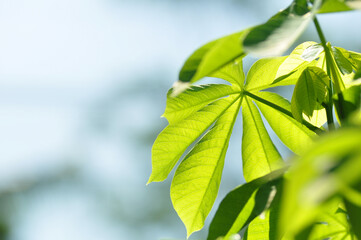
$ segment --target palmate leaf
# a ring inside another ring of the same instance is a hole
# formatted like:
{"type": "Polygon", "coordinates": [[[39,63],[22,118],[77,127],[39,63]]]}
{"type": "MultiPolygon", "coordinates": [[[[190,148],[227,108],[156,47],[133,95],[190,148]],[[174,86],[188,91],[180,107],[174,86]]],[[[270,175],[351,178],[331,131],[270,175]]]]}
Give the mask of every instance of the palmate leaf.
{"type": "Polygon", "coordinates": [[[307,5],[307,1],[295,0],[289,7],[275,15],[265,23],[254,28],[247,34],[243,41],[244,50],[249,53],[259,56],[272,56],[279,55],[286,51],[303,32],[313,18],[322,0],[315,0],[312,8],[310,11],[307,5]]]}
{"type": "Polygon", "coordinates": [[[175,97],[169,92],[166,110],[164,115],[170,123],[159,135],[152,148],[152,172],[149,182],[156,181],[161,181],[165,179],[189,146],[203,134],[205,135],[197,142],[193,148],[185,157],[176,170],[171,187],[171,199],[175,209],[187,228],[187,235],[202,228],[206,217],[211,209],[217,195],[229,140],[243,98],[242,87],[244,80],[244,75],[241,62],[233,62],[211,76],[222,77],[234,85],[215,84],[199,86],[193,86],[175,97]]]}
{"type": "Polygon", "coordinates": [[[222,201],[212,221],[209,229],[208,240],[214,240],[222,236],[226,239],[237,233],[265,210],[267,206],[270,194],[270,193],[275,194],[274,190],[272,190],[282,182],[282,175],[286,169],[280,169],[242,185],[238,187],[229,193],[227,195],[222,201]]]}
{"type": "Polygon", "coordinates": [[[291,104],[291,108],[293,116],[302,123],[302,113],[309,117],[313,116],[314,110],[317,110],[317,106],[328,102],[328,96],[330,80],[327,74],[321,69],[317,67],[307,67],[302,73],[296,84],[292,98],[291,104]]]}
{"type": "MultiPolygon", "coordinates": [[[[193,149],[187,153],[184,159],[176,170],[171,187],[171,198],[175,209],[187,228],[187,235],[202,228],[205,220],[215,200],[218,190],[228,143],[236,116],[243,105],[244,130],[242,148],[245,177],[247,181],[264,176],[270,172],[283,166],[281,158],[268,135],[257,107],[261,110],[263,114],[281,140],[295,153],[300,154],[304,148],[311,144],[316,134],[293,118],[289,102],[277,94],[259,91],[275,86],[274,82],[278,69],[287,57],[279,57],[261,60],[252,66],[245,83],[241,61],[234,62],[208,75],[221,78],[227,81],[233,85],[214,84],[199,86],[192,86],[185,91],[175,96],[173,94],[174,89],[168,93],[167,106],[164,115],[168,120],[169,124],[159,135],[152,148],[152,173],[148,182],[164,180],[190,145],[195,142],[193,149]],[[257,154],[246,154],[252,152],[257,154]],[[204,136],[197,142],[202,135],[204,136]]],[[[284,79],[291,77],[293,73],[278,77],[284,79]]],[[[280,82],[276,85],[288,85],[290,81],[280,82]]]]}
{"type": "Polygon", "coordinates": [[[340,194],[342,195],[345,187],[351,186],[355,183],[359,182],[361,177],[361,128],[353,127],[340,130],[322,138],[313,148],[295,162],[293,166],[286,175],[285,180],[285,190],[282,198],[280,223],[279,224],[281,233],[285,233],[289,237],[295,236],[315,221],[320,213],[328,208],[331,199],[340,194]]]}

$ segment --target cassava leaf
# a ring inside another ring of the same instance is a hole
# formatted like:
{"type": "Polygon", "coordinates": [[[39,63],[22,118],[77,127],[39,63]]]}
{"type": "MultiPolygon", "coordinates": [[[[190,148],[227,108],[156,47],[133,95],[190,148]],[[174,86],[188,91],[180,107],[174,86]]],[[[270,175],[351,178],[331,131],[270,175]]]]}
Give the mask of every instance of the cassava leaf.
{"type": "MultiPolygon", "coordinates": [[[[306,49],[305,48],[301,56],[302,59],[310,62],[314,60],[319,57],[320,53],[324,51],[323,45],[319,43],[308,46],[306,49]]],[[[311,42],[307,42],[305,43],[309,43],[311,42]]]]}
{"type": "Polygon", "coordinates": [[[228,86],[224,87],[217,85],[209,85],[202,87],[195,87],[183,93],[175,98],[168,96],[168,106],[166,112],[165,116],[170,116],[170,121],[172,124],[168,125],[158,136],[152,148],[152,173],[149,179],[148,183],[155,181],[163,181],[168,175],[184,152],[203,132],[209,128],[218,117],[224,113],[224,111],[234,103],[231,98],[224,98],[214,102],[216,95],[220,98],[229,95],[233,90],[228,86]],[[213,101],[210,105],[206,104],[213,101]],[[180,119],[177,122],[178,115],[180,119]],[[175,110],[170,111],[169,109],[175,110]]]}
{"type": "MultiPolygon", "coordinates": [[[[346,89],[342,92],[343,100],[340,104],[335,104],[336,109],[339,113],[340,110],[339,107],[342,106],[342,111],[345,118],[346,119],[354,113],[355,111],[360,110],[361,100],[361,85],[357,85],[359,86],[352,86],[346,89]]],[[[334,95],[333,98],[335,102],[339,102],[339,100],[338,95],[334,95]]]]}
{"type": "Polygon", "coordinates": [[[212,128],[197,144],[187,155],[176,170],[171,187],[171,197],[173,205],[178,214],[187,228],[187,238],[192,233],[201,229],[208,214],[212,207],[217,195],[222,173],[226,153],[231,132],[242,101],[239,96],[231,96],[233,103],[216,122],[212,128]]]}
{"type": "Polygon", "coordinates": [[[210,225],[208,237],[207,240],[214,240],[221,236],[225,236],[225,239],[237,233],[265,210],[269,199],[269,196],[274,186],[278,185],[282,180],[282,175],[286,169],[280,169],[242,185],[238,187],[229,193],[227,195],[222,201],[210,225]]]}
{"type": "Polygon", "coordinates": [[[246,36],[243,41],[244,50],[249,53],[259,56],[272,56],[279,55],[286,51],[303,32],[313,18],[319,6],[321,1],[316,0],[311,10],[309,10],[306,1],[294,1],[289,7],[275,15],[265,23],[253,28],[246,36]]]}
{"type": "Polygon", "coordinates": [[[304,150],[308,148],[312,143],[316,133],[312,131],[292,117],[289,113],[291,112],[291,107],[289,102],[284,98],[275,93],[265,92],[260,92],[255,95],[266,101],[272,103],[280,108],[285,110],[287,112],[278,111],[273,107],[258,99],[255,99],[258,106],[264,116],[274,131],[283,143],[292,151],[297,154],[302,154],[304,150]]]}
{"type": "MultiPolygon", "coordinates": [[[[311,59],[304,59],[306,53],[306,58],[309,58],[311,54],[309,48],[318,44],[314,43],[316,42],[309,41],[301,44],[297,46],[279,67],[274,81],[271,86],[291,85],[296,83],[298,79],[302,72],[306,67],[315,65],[317,63],[311,62],[315,59],[309,60],[311,59]],[[281,78],[289,73],[293,71],[293,74],[286,78],[281,78]]],[[[312,53],[314,57],[318,57],[317,53],[312,53]]]]}
{"type": "Polygon", "coordinates": [[[327,209],[331,199],[337,195],[342,193],[345,186],[349,186],[361,180],[361,132],[360,128],[350,128],[348,129],[342,129],[329,134],[318,141],[312,148],[295,162],[287,174],[285,184],[285,189],[282,200],[282,208],[279,226],[283,226],[281,232],[286,232],[288,235],[293,236],[300,232],[306,227],[314,222],[321,210],[327,209]]]}
{"type": "Polygon", "coordinates": [[[330,80],[326,73],[321,69],[317,67],[307,67],[302,73],[296,84],[292,98],[291,103],[291,108],[293,116],[299,121],[302,122],[302,113],[309,117],[311,117],[319,105],[323,103],[327,103],[328,101],[329,84],[330,80]]]}
{"type": "Polygon", "coordinates": [[[242,46],[240,43],[241,40],[248,31],[247,29],[243,31],[226,36],[206,44],[198,49],[187,59],[182,68],[179,74],[179,81],[192,83],[219,70],[236,59],[245,55],[242,46]]]}
{"type": "Polygon", "coordinates": [[[171,187],[171,197],[174,208],[186,226],[188,236],[193,232],[201,229],[217,195],[225,157],[231,132],[242,102],[243,96],[242,88],[244,80],[244,75],[241,61],[229,64],[211,76],[216,77],[222,77],[231,82],[233,86],[217,84],[194,86],[176,96],[172,96],[172,90],[168,95],[167,107],[164,115],[170,123],[159,135],[152,148],[152,173],[148,182],[161,181],[165,179],[189,146],[204,134],[201,138],[184,158],[176,170],[171,187]]]}
{"type": "Polygon", "coordinates": [[[347,5],[343,0],[323,0],[320,9],[316,12],[319,13],[328,13],[344,11],[349,11],[353,9],[347,5]]]}
{"type": "Polygon", "coordinates": [[[297,235],[294,239],[309,239],[322,240],[326,239],[339,240],[354,240],[355,238],[347,219],[348,218],[347,213],[340,207],[333,209],[326,209],[319,214],[316,219],[315,223],[314,223],[308,227],[308,231],[297,235]]]}
{"type": "Polygon", "coordinates": [[[252,100],[245,97],[242,105],[243,125],[242,150],[243,173],[244,177],[247,182],[265,175],[276,169],[280,168],[283,164],[281,157],[269,136],[263,122],[260,114],[257,108],[252,101],[252,100]]]}
{"type": "Polygon", "coordinates": [[[278,240],[277,231],[278,227],[277,227],[279,215],[280,203],[281,196],[282,190],[282,180],[277,185],[273,186],[273,188],[268,197],[268,205],[264,211],[254,219],[252,220],[248,226],[243,239],[246,240],[257,240],[261,239],[274,240],[278,240]]]}
{"type": "Polygon", "coordinates": [[[244,88],[248,91],[257,91],[271,87],[271,85],[275,79],[276,77],[277,70],[287,57],[274,57],[272,58],[264,58],[259,60],[255,63],[252,66],[247,75],[246,79],[246,83],[244,88]]]}
{"type": "Polygon", "coordinates": [[[230,86],[222,84],[208,84],[210,85],[193,86],[182,93],[175,97],[172,96],[172,90],[170,90],[168,94],[166,108],[163,117],[165,117],[171,125],[176,123],[182,120],[201,109],[208,104],[220,98],[239,92],[240,91],[230,86]]]}
{"type": "Polygon", "coordinates": [[[334,47],[331,47],[337,65],[342,74],[344,75],[352,73],[352,65],[350,61],[344,56],[340,50],[334,47]]]}

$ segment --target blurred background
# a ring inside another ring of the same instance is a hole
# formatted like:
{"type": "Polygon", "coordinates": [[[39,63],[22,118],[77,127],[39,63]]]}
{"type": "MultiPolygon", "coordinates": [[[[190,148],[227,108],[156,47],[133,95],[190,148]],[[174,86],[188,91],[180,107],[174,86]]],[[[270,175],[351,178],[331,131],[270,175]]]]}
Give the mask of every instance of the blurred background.
{"type": "MultiPolygon", "coordinates": [[[[177,74],[186,58],[199,46],[211,40],[265,21],[277,11],[287,6],[290,1],[282,0],[109,0],[0,0],[0,240],[83,240],[164,239],[185,239],[186,230],[171,206],[169,194],[170,180],[145,186],[151,171],[151,146],[157,135],[167,124],[160,116],[164,110],[167,91],[177,79],[177,74]]],[[[335,45],[356,51],[361,51],[359,24],[361,20],[361,12],[327,14],[319,18],[327,38],[335,45]]],[[[227,192],[243,182],[241,167],[241,118],[236,125],[229,149],[219,196],[206,224],[208,224],[219,202],[227,192]]],[[[318,39],[312,24],[298,42],[318,39]]],[[[280,150],[284,157],[290,156],[288,150],[273,136],[280,150]]],[[[192,235],[190,239],[206,239],[206,229],[192,235]]],[[[248,56],[245,66],[247,70],[255,59],[248,56]]]]}

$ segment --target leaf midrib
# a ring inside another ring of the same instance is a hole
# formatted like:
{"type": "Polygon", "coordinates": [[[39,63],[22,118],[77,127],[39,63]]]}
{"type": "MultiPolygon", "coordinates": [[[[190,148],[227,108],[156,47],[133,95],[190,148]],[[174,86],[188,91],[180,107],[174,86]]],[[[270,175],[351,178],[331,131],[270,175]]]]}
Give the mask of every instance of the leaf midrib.
{"type": "MultiPolygon", "coordinates": [[[[269,161],[269,159],[268,152],[266,151],[263,139],[261,136],[261,133],[260,133],[258,125],[254,116],[254,114],[246,97],[246,101],[245,101],[247,105],[250,110],[251,116],[256,126],[257,133],[259,137],[264,153],[266,157],[267,162],[269,169],[270,171],[271,169],[271,165],[269,161]]],[[[261,120],[262,122],[262,119],[261,120]]]]}

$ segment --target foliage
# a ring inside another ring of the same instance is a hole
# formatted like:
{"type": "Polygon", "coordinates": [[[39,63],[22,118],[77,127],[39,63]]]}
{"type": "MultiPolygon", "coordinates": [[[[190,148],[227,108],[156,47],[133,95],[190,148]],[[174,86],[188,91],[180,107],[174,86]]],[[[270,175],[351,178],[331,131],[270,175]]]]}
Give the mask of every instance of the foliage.
{"type": "Polygon", "coordinates": [[[361,140],[360,83],[361,54],[333,46],[326,41],[316,17],[317,14],[361,9],[361,0],[294,0],[290,6],[276,14],[265,23],[211,42],[198,49],[188,58],[180,72],[178,81],[168,93],[166,110],[163,116],[168,119],[169,124],[158,136],[152,148],[152,173],[147,183],[165,180],[180,159],[184,156],[174,174],[170,192],[173,206],[187,228],[187,237],[202,228],[217,196],[228,145],[237,116],[241,114],[243,121],[242,152],[243,174],[246,183],[231,191],[222,201],[210,225],[208,240],[223,239],[236,239],[242,231],[244,239],[361,239],[361,140]],[[287,56],[280,56],[288,49],[312,21],[315,25],[322,43],[308,42],[300,44],[287,56]],[[262,115],[282,142],[295,154],[288,162],[283,160],[266,129],[262,115]],[[295,85],[291,102],[268,89],[286,85],[295,85]],[[248,54],[264,57],[254,63],[245,77],[241,60],[248,54]],[[212,77],[226,80],[226,84],[191,85],[203,77],[212,77]]]}

